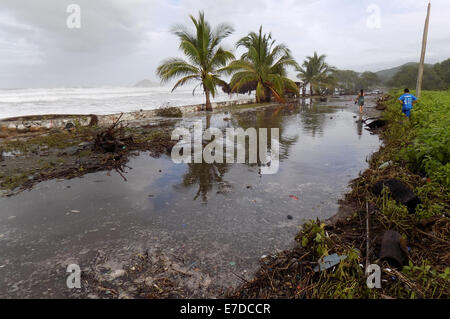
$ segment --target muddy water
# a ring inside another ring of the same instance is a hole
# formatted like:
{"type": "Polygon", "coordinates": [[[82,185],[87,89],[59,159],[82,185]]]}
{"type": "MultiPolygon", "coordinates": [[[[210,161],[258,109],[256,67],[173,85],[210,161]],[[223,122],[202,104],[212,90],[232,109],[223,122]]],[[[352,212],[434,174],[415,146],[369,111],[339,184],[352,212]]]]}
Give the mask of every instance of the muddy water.
{"type": "MultiPolygon", "coordinates": [[[[194,268],[209,278],[217,285],[226,286],[235,285],[240,281],[232,272],[248,278],[256,270],[260,256],[291,247],[299,224],[310,218],[328,218],[337,212],[337,201],[347,190],[347,183],[367,167],[366,158],[379,147],[379,138],[365,130],[355,117],[355,108],[347,98],[341,98],[322,103],[296,104],[282,107],[274,106],[249,110],[244,109],[218,113],[202,118],[204,124],[223,129],[227,127],[280,128],[280,169],[276,175],[261,175],[257,166],[244,164],[174,164],[167,155],[154,159],[145,153],[131,159],[125,180],[115,172],[101,172],[66,181],[50,181],[39,184],[34,189],[9,198],[0,198],[0,297],[70,297],[66,284],[65,266],[75,260],[82,268],[100,252],[108,256],[111,269],[120,268],[132,254],[145,250],[171,255],[188,268],[194,268]]],[[[181,120],[177,125],[190,126],[198,117],[181,120]]]]}

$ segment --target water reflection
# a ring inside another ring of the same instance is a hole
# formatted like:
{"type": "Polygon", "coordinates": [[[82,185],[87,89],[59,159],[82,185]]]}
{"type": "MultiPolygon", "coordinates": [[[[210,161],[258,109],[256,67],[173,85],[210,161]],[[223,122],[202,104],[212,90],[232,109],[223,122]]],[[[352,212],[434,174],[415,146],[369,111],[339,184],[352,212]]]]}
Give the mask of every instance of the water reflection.
{"type": "MultiPolygon", "coordinates": [[[[271,149],[271,128],[279,128],[279,158],[281,163],[290,157],[290,151],[293,146],[300,143],[300,135],[305,139],[307,135],[314,138],[323,136],[327,124],[337,120],[333,118],[338,112],[343,111],[342,107],[332,107],[306,103],[302,100],[296,103],[272,106],[255,110],[244,110],[216,115],[207,114],[204,118],[205,130],[211,127],[218,127],[225,135],[226,128],[230,127],[243,129],[254,128],[258,131],[261,128],[267,128],[268,138],[268,153],[271,149]]],[[[218,193],[226,193],[231,187],[229,183],[225,181],[225,176],[233,164],[226,162],[224,157],[224,163],[213,163],[187,164],[187,170],[184,175],[182,185],[186,187],[197,185],[198,189],[193,199],[201,199],[203,203],[208,203],[208,194],[214,190],[218,193]]],[[[245,166],[254,168],[262,165],[258,157],[257,163],[249,163],[248,153],[249,147],[247,138],[245,145],[235,145],[235,157],[238,147],[245,148],[246,160],[245,166]]],[[[362,134],[362,125],[357,124],[357,133],[360,139],[362,134]]],[[[259,143],[257,143],[257,152],[259,155],[259,143]]],[[[203,140],[203,145],[211,142],[203,140]]],[[[254,171],[259,173],[258,168],[254,171]]],[[[188,122],[183,125],[190,125],[188,122]]]]}
{"type": "Polygon", "coordinates": [[[205,204],[208,199],[208,194],[213,188],[214,184],[218,184],[222,191],[227,188],[231,187],[223,178],[228,169],[229,164],[223,163],[214,163],[210,164],[206,163],[192,163],[188,165],[188,171],[184,174],[183,179],[183,185],[188,187],[198,183],[198,190],[192,200],[196,200],[200,197],[205,204]]]}
{"type": "Polygon", "coordinates": [[[363,127],[363,123],[362,114],[361,115],[360,113],[359,118],[357,122],[357,133],[359,137],[359,139],[361,139],[363,127]]]}
{"type": "MultiPolygon", "coordinates": [[[[251,110],[230,114],[226,121],[226,125],[219,125],[225,135],[225,128],[231,127],[244,129],[255,128],[258,134],[259,128],[267,128],[267,140],[268,142],[267,151],[271,153],[271,128],[279,128],[279,157],[280,161],[289,158],[289,148],[298,141],[299,135],[286,132],[286,125],[283,124],[288,118],[287,116],[294,115],[300,113],[301,109],[299,103],[275,106],[255,111],[251,110]]],[[[187,164],[188,168],[183,177],[183,186],[188,187],[198,184],[198,190],[193,199],[196,200],[200,197],[204,204],[208,201],[208,195],[216,185],[218,190],[217,193],[225,193],[229,192],[232,185],[224,180],[224,176],[227,172],[231,163],[225,163],[225,158],[223,163],[214,163],[210,164],[206,163],[195,163],[187,164]]],[[[244,145],[236,145],[235,150],[235,155],[239,146],[245,148],[246,160],[245,165],[252,167],[261,166],[259,157],[256,163],[249,163],[249,145],[247,140],[244,145]]],[[[205,117],[206,123],[205,130],[211,127],[212,116],[209,114],[205,117]]],[[[260,145],[256,143],[256,149],[258,155],[260,145]]],[[[211,141],[203,141],[203,144],[209,143],[211,141]]]]}

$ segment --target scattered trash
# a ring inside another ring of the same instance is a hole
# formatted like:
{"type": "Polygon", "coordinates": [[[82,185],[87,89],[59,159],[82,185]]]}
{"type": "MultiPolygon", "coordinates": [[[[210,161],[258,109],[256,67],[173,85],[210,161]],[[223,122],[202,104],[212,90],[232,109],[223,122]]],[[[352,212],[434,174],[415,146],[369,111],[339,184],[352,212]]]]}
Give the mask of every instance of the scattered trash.
{"type": "Polygon", "coordinates": [[[80,211],[78,210],[71,210],[70,213],[80,213],[80,211]]]}
{"type": "Polygon", "coordinates": [[[287,219],[292,220],[293,218],[293,216],[289,215],[287,215],[287,219]]]}
{"type": "Polygon", "coordinates": [[[299,198],[297,196],[293,195],[289,195],[289,197],[295,200],[299,200],[299,198]]]}
{"type": "Polygon", "coordinates": [[[190,269],[197,264],[197,261],[194,262],[187,268],[190,269]]]}
{"type": "Polygon", "coordinates": [[[375,120],[368,124],[366,124],[370,129],[374,129],[384,127],[387,123],[387,121],[385,120],[384,120],[379,119],[375,120]]]}
{"type": "Polygon", "coordinates": [[[406,242],[398,232],[393,230],[389,230],[384,233],[381,245],[380,254],[380,259],[384,260],[394,267],[401,269],[403,265],[406,265],[408,260],[407,253],[406,242]]]}
{"type": "Polygon", "coordinates": [[[330,268],[340,263],[340,261],[341,261],[347,258],[347,256],[345,255],[340,256],[336,253],[331,255],[325,256],[322,260],[322,262],[319,261],[319,266],[316,266],[314,269],[315,272],[322,271],[330,268]]]}
{"type": "Polygon", "coordinates": [[[230,264],[229,262],[230,266],[235,266],[237,264],[234,262],[230,262],[230,264]]]}
{"type": "Polygon", "coordinates": [[[126,271],[122,269],[118,269],[113,271],[109,274],[109,280],[113,280],[123,276],[126,274],[126,271]]]}
{"type": "Polygon", "coordinates": [[[388,167],[394,163],[391,161],[386,162],[382,163],[379,167],[379,169],[383,169],[388,167]]]}

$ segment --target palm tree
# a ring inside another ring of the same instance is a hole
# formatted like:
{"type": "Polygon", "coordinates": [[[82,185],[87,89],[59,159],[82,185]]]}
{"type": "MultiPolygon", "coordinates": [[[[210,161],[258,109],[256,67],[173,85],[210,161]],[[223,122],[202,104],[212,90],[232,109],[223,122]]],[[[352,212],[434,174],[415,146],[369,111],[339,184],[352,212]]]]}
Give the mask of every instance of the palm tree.
{"type": "Polygon", "coordinates": [[[240,88],[250,84],[256,91],[256,98],[257,102],[266,102],[270,101],[272,95],[280,102],[284,102],[283,94],[287,91],[291,91],[297,94],[299,89],[294,82],[286,77],[286,67],[290,66],[297,67],[297,64],[292,57],[289,49],[283,44],[275,45],[275,40],[272,40],[271,34],[263,34],[260,26],[259,33],[251,32],[236,43],[236,48],[243,47],[248,51],[244,53],[239,60],[232,61],[226,69],[233,74],[230,85],[232,92],[238,92],[240,88]]]}
{"type": "Polygon", "coordinates": [[[300,73],[296,76],[302,80],[304,85],[310,85],[310,94],[312,97],[315,87],[319,91],[319,87],[322,85],[326,85],[332,82],[332,75],[334,71],[335,73],[335,68],[329,65],[325,61],[326,55],[318,55],[316,51],[313,56],[308,56],[303,63],[302,66],[296,70],[300,73]]]}
{"type": "Polygon", "coordinates": [[[199,12],[198,20],[191,15],[189,16],[195,27],[195,32],[192,32],[184,26],[180,25],[175,26],[172,31],[180,40],[180,48],[187,57],[188,62],[183,59],[177,58],[171,58],[163,61],[157,69],[157,73],[164,83],[174,78],[182,77],[173,87],[172,92],[178,87],[192,81],[199,81],[200,83],[193,89],[193,95],[197,87],[201,85],[206,96],[206,110],[212,111],[210,99],[210,95],[215,96],[217,85],[226,85],[226,82],[220,79],[220,75],[224,72],[223,67],[225,67],[229,61],[234,59],[234,55],[228,51],[219,46],[220,42],[234,31],[232,27],[226,24],[220,24],[216,28],[212,29],[209,23],[205,20],[203,12],[199,12]]]}

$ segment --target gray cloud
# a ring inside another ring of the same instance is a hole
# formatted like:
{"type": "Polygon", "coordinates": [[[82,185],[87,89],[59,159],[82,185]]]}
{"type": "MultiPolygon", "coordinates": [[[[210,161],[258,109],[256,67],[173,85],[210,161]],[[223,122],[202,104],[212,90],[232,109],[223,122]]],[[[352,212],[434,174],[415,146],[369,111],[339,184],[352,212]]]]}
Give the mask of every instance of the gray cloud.
{"type": "MultiPolygon", "coordinates": [[[[188,14],[196,15],[199,10],[204,10],[210,23],[230,22],[237,31],[223,43],[231,49],[236,40],[261,25],[279,41],[287,44],[299,61],[316,50],[327,54],[330,62],[340,68],[366,69],[375,70],[418,59],[426,5],[425,1],[405,0],[356,1],[308,0],[227,0],[217,1],[195,0],[38,0],[2,0],[0,13],[0,87],[79,86],[108,85],[129,85],[143,78],[151,78],[155,80],[154,71],[160,61],[170,56],[179,56],[177,39],[168,31],[175,23],[189,24],[188,14]],[[72,3],[80,4],[82,11],[82,29],[68,29],[66,25],[66,7],[72,3]],[[381,29],[367,28],[367,6],[372,3],[377,4],[381,10],[381,29]]],[[[450,57],[450,38],[448,34],[447,20],[450,12],[450,2],[446,0],[433,0],[427,62],[435,62],[450,57]]]]}

